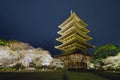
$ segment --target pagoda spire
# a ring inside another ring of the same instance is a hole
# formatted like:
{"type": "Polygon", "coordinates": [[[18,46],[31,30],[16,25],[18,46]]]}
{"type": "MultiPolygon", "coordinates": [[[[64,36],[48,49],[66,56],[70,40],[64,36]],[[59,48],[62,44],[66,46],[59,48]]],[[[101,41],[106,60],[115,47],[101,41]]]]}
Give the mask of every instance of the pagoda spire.
{"type": "Polygon", "coordinates": [[[70,12],[72,16],[73,12],[73,11],[71,10],[70,12]]]}

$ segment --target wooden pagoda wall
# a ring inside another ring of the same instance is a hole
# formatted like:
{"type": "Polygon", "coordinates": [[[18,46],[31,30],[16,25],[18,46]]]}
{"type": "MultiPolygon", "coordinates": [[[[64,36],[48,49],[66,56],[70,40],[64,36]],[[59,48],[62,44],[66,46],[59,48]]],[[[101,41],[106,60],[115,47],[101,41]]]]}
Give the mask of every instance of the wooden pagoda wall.
{"type": "Polygon", "coordinates": [[[57,57],[60,59],[64,62],[65,67],[67,67],[69,69],[76,69],[85,68],[86,70],[87,66],[87,63],[90,59],[92,57],[82,53],[77,54],[79,53],[73,53],[75,54],[71,54],[57,57]]]}

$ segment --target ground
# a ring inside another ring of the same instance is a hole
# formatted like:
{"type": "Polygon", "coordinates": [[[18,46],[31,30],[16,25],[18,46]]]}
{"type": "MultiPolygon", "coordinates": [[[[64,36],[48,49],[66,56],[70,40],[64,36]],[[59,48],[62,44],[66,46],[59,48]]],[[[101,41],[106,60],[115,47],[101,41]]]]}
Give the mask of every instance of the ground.
{"type": "Polygon", "coordinates": [[[116,77],[116,78],[112,76],[113,77],[107,76],[109,75],[105,76],[107,74],[102,74],[101,76],[101,72],[99,75],[97,72],[82,72],[84,71],[80,72],[66,71],[50,71],[48,72],[0,72],[0,80],[120,80],[120,77],[116,77]]]}

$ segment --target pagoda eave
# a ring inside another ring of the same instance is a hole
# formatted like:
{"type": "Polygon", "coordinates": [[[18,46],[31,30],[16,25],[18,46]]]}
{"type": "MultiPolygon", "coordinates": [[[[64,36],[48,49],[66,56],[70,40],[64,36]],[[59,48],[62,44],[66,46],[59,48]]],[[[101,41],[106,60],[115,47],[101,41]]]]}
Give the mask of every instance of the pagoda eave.
{"type": "Polygon", "coordinates": [[[59,28],[61,28],[61,29],[69,22],[74,18],[71,16],[69,18],[64,21],[60,26],[59,24],[59,28]]]}
{"type": "Polygon", "coordinates": [[[88,24],[83,21],[83,20],[79,18],[77,14],[74,12],[73,15],[75,17],[77,21],[81,22],[84,26],[88,26],[88,24]]]}
{"type": "Polygon", "coordinates": [[[75,33],[71,35],[70,36],[63,39],[59,38],[57,38],[57,41],[59,41],[63,43],[64,42],[74,38],[74,39],[78,39],[84,41],[84,42],[87,41],[87,40],[75,33]]]}
{"type": "Polygon", "coordinates": [[[70,31],[70,32],[65,34],[65,33],[60,34],[62,35],[60,38],[61,40],[65,38],[70,35],[74,34],[74,33],[78,34],[85,39],[87,40],[85,41],[91,40],[93,38],[91,37],[86,35],[80,31],[78,30],[73,30],[75,31],[70,31]]]}
{"type": "Polygon", "coordinates": [[[81,41],[77,38],[72,38],[71,40],[64,42],[66,43],[61,44],[61,47],[74,43],[78,43],[86,46],[89,48],[90,48],[94,47],[90,44],[86,42],[81,41]]]}
{"type": "Polygon", "coordinates": [[[67,51],[79,50],[83,51],[87,49],[85,46],[77,44],[78,43],[75,43],[73,44],[65,47],[61,47],[61,45],[59,46],[55,46],[55,48],[60,50],[67,51]]]}
{"type": "Polygon", "coordinates": [[[56,49],[63,50],[63,49],[58,46],[55,46],[56,49]]]}
{"type": "Polygon", "coordinates": [[[77,47],[75,48],[80,47],[82,47],[80,48],[86,49],[87,47],[81,44],[77,43],[72,43],[68,45],[64,45],[62,44],[56,47],[59,48],[66,48],[77,47]]]}
{"type": "Polygon", "coordinates": [[[59,38],[56,38],[57,41],[62,42],[64,41],[59,38]]]}
{"type": "Polygon", "coordinates": [[[72,20],[74,19],[72,18],[77,19],[75,20],[84,26],[84,27],[88,26],[88,24],[84,22],[84,21],[79,18],[75,12],[73,12],[70,17],[66,20],[60,25],[58,27],[62,29],[62,28],[66,27],[64,26],[66,25],[72,20]]]}
{"type": "Polygon", "coordinates": [[[77,27],[79,29],[80,29],[86,33],[91,32],[89,30],[84,27],[86,26],[82,26],[80,25],[76,22],[71,22],[71,24],[67,24],[66,26],[62,28],[60,32],[63,33],[67,31],[65,30],[68,30],[72,28],[77,27]]]}

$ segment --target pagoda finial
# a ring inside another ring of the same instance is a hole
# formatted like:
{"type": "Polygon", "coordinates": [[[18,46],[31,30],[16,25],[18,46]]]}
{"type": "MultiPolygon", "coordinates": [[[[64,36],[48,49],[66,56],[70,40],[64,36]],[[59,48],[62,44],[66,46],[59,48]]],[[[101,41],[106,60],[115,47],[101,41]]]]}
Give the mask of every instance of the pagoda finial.
{"type": "Polygon", "coordinates": [[[73,14],[73,10],[71,10],[71,16],[73,14]]]}

